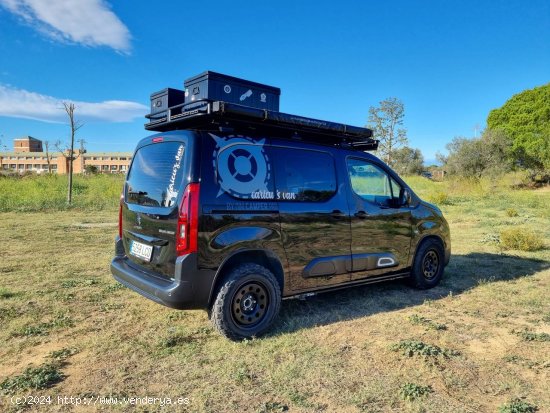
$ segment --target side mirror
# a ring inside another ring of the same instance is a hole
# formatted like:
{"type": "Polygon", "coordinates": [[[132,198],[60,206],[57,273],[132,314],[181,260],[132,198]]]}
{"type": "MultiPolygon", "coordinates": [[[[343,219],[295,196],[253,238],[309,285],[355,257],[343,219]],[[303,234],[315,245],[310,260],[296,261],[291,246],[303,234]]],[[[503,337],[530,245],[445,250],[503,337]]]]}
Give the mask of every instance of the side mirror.
{"type": "Polygon", "coordinates": [[[404,206],[407,206],[411,204],[412,200],[412,196],[410,190],[407,188],[406,187],[403,191],[402,201],[404,206]]]}

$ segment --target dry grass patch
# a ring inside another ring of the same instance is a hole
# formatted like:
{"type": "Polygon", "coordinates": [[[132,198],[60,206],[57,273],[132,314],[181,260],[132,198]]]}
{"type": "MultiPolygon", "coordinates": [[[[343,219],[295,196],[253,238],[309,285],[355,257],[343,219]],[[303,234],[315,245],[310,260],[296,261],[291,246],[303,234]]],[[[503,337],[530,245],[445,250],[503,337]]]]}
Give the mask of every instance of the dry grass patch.
{"type": "MultiPolygon", "coordinates": [[[[0,382],[12,383],[14,394],[28,394],[33,378],[48,377],[48,371],[27,371],[55,363],[63,379],[31,392],[37,395],[116,395],[190,398],[187,412],[246,412],[430,412],[447,413],[498,412],[500,408],[521,408],[518,400],[538,407],[540,412],[550,411],[548,343],[541,334],[550,332],[550,249],[504,252],[498,244],[480,242],[487,232],[498,234],[511,225],[508,221],[528,219],[523,225],[537,229],[547,245],[550,234],[546,204],[550,204],[550,192],[511,191],[488,197],[480,185],[468,195],[466,183],[456,187],[423,179],[419,186],[424,193],[445,192],[451,201],[441,206],[451,225],[453,256],[439,287],[426,291],[413,290],[399,281],[325,294],[303,301],[285,301],[274,329],[265,337],[233,344],[214,333],[204,311],[178,311],[158,306],[114,282],[109,272],[116,227],[100,225],[116,220],[117,210],[34,213],[0,213],[0,232],[7,248],[0,261],[0,343],[0,382]],[[505,218],[505,208],[512,205],[522,212],[520,217],[505,218]],[[42,327],[46,334],[18,334],[31,327],[42,327]],[[514,332],[529,332],[537,336],[521,336],[514,332]]],[[[153,406],[142,407],[118,406],[117,411],[165,412],[178,410],[153,406]]],[[[46,406],[39,411],[61,411],[60,406],[46,406]]],[[[85,411],[111,411],[97,405],[85,411]]]]}

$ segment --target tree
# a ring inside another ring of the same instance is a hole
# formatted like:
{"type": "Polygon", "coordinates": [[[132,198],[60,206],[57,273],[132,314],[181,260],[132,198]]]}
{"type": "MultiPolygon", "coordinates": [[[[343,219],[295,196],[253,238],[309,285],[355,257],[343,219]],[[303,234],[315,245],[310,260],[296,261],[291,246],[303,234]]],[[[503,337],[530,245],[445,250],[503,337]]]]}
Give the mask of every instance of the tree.
{"type": "Polygon", "coordinates": [[[80,170],[83,171],[84,171],[85,168],[84,163],[84,157],[83,155],[87,152],[84,145],[85,145],[86,141],[83,139],[79,139],[78,141],[80,144],[79,154],[80,158],[80,170]]]}
{"type": "Polygon", "coordinates": [[[95,165],[86,165],[84,169],[84,170],[86,174],[95,175],[99,173],[99,170],[97,166],[95,165]]]}
{"type": "Polygon", "coordinates": [[[405,146],[401,148],[396,150],[395,149],[393,156],[394,170],[401,175],[408,175],[421,174],[424,169],[424,159],[420,149],[412,148],[405,146]]]}
{"type": "Polygon", "coordinates": [[[511,140],[511,155],[517,166],[523,168],[531,170],[532,175],[539,173],[550,174],[550,82],[546,85],[527,90],[513,96],[501,107],[490,112],[487,121],[488,128],[493,131],[498,131],[508,136],[511,140]]]}
{"type": "Polygon", "coordinates": [[[506,134],[499,132],[485,130],[480,138],[469,139],[461,137],[455,137],[446,147],[449,153],[447,157],[438,154],[438,160],[443,161],[445,170],[451,175],[474,178],[479,178],[483,176],[498,176],[511,170],[512,164],[509,154],[510,146],[510,141],[506,134]]]}
{"type": "Polygon", "coordinates": [[[402,146],[406,146],[408,142],[405,129],[398,126],[403,125],[404,111],[404,105],[398,98],[391,97],[380,102],[380,107],[370,107],[367,127],[373,128],[374,137],[380,141],[378,149],[381,159],[385,161],[389,166],[394,166],[393,156],[395,150],[402,146]]]}
{"type": "Polygon", "coordinates": [[[446,156],[440,152],[438,150],[435,155],[436,161],[439,165],[446,165],[448,161],[448,156],[446,156]]]}
{"type": "Polygon", "coordinates": [[[75,120],[74,112],[76,107],[73,102],[63,102],[64,109],[69,119],[69,125],[71,130],[70,141],[70,146],[64,150],[61,149],[61,145],[58,141],[55,145],[68,162],[69,166],[69,173],[67,197],[67,203],[70,204],[72,203],[73,170],[73,162],[77,159],[80,154],[75,157],[74,152],[74,144],[76,132],[83,126],[83,124],[75,120]]]}
{"type": "Polygon", "coordinates": [[[44,141],[44,145],[46,154],[46,158],[48,170],[48,173],[51,173],[51,164],[52,156],[50,152],[49,151],[50,142],[48,141],[44,141]]]}

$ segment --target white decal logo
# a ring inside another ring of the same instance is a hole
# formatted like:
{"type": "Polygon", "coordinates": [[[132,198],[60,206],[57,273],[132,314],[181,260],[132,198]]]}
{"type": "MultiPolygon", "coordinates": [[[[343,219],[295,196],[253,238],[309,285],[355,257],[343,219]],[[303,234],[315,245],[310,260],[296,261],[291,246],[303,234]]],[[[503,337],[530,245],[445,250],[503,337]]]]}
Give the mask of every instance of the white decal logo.
{"type": "Polygon", "coordinates": [[[218,182],[220,186],[219,197],[224,191],[238,198],[249,199],[274,199],[274,193],[268,189],[268,183],[270,178],[271,168],[267,157],[263,149],[265,139],[258,141],[253,141],[248,138],[233,135],[223,138],[210,134],[216,142],[217,146],[213,156],[213,165],[218,174],[218,182]]]}
{"type": "Polygon", "coordinates": [[[240,100],[241,102],[250,97],[253,93],[251,89],[250,89],[242,95],[240,96],[240,100]]]}
{"type": "Polygon", "coordinates": [[[231,89],[232,90],[230,85],[225,85],[223,89],[226,94],[227,94],[231,93],[231,89]]]}
{"type": "Polygon", "coordinates": [[[260,98],[260,99],[262,103],[266,103],[266,101],[267,97],[265,93],[261,93],[260,98]]]}
{"type": "Polygon", "coordinates": [[[165,200],[166,206],[171,206],[175,204],[179,191],[175,187],[177,174],[180,168],[183,157],[184,149],[184,145],[180,145],[176,154],[171,176],[170,179],[165,200]]]}

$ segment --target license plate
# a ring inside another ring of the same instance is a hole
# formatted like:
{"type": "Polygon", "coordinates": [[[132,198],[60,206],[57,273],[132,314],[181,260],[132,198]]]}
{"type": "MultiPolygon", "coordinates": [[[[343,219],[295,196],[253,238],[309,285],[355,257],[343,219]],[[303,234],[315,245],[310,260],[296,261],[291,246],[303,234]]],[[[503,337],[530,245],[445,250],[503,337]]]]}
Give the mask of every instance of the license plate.
{"type": "Polygon", "coordinates": [[[133,255],[146,261],[150,261],[151,259],[153,248],[152,246],[149,246],[139,242],[135,241],[132,240],[130,244],[130,253],[133,255]]]}

